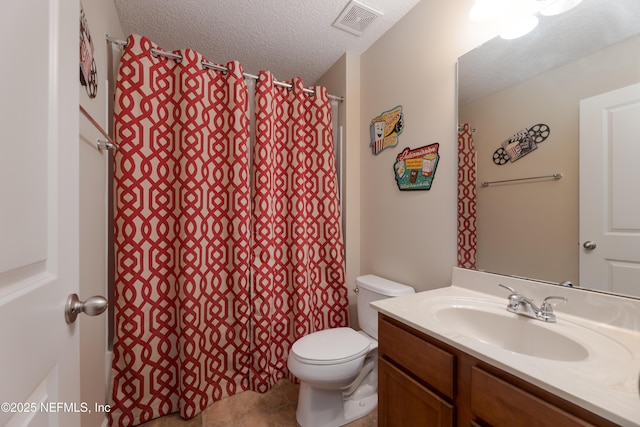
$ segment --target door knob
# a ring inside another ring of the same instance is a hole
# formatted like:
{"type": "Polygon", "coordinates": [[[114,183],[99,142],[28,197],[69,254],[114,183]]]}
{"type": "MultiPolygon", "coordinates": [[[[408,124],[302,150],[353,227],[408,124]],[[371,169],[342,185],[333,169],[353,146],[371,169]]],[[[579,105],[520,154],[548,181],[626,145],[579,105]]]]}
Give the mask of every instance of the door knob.
{"type": "Polygon", "coordinates": [[[73,293],[67,299],[65,307],[65,319],[68,324],[75,322],[78,314],[83,313],[89,316],[97,316],[105,311],[108,305],[107,299],[101,296],[93,296],[89,298],[84,302],[80,301],[77,294],[73,293]]]}
{"type": "Polygon", "coordinates": [[[583,245],[584,248],[588,250],[593,250],[597,247],[596,242],[592,241],[585,241],[583,245]]]}

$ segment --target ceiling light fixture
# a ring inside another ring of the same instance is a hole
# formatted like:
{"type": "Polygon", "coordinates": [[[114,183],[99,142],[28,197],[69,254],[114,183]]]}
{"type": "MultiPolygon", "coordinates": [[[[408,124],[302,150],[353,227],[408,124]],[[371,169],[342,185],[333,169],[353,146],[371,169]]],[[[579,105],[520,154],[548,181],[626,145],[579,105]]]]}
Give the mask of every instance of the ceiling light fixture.
{"type": "Polygon", "coordinates": [[[509,0],[475,0],[475,3],[471,9],[469,13],[469,18],[473,21],[477,22],[491,19],[500,15],[505,11],[509,3],[509,0]]]}
{"type": "Polygon", "coordinates": [[[565,12],[575,7],[583,1],[581,0],[557,0],[550,5],[541,10],[540,14],[544,16],[552,16],[560,14],[565,12]]]}
{"type": "Polygon", "coordinates": [[[515,39],[521,37],[530,32],[539,24],[539,20],[536,16],[532,15],[528,15],[517,19],[513,21],[500,33],[500,37],[508,40],[515,39]]]}
{"type": "Polygon", "coordinates": [[[551,16],[560,14],[572,9],[581,3],[582,0],[476,0],[469,13],[469,18],[473,21],[485,21],[499,18],[496,25],[502,25],[506,22],[506,26],[500,34],[503,39],[514,39],[522,36],[530,32],[538,25],[539,21],[537,14],[544,16],[551,16]]]}

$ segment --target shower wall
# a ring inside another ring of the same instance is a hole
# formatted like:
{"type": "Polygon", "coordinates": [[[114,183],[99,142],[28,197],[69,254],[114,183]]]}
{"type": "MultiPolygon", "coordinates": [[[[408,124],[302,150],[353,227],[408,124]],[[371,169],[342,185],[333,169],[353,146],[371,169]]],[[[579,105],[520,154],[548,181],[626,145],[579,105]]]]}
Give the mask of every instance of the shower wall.
{"type": "Polygon", "coordinates": [[[345,97],[345,101],[340,105],[338,121],[341,128],[342,173],[341,194],[344,199],[343,208],[343,217],[345,244],[346,279],[349,291],[350,325],[358,329],[355,301],[354,285],[356,277],[363,273],[360,270],[360,160],[359,153],[360,131],[359,123],[360,119],[360,56],[352,53],[346,53],[315,83],[327,87],[329,93],[338,94],[345,97]]]}
{"type": "MultiPolygon", "coordinates": [[[[80,267],[80,296],[82,300],[94,295],[107,295],[107,179],[108,153],[97,150],[96,141],[104,138],[87,119],[81,116],[80,121],[80,267]]],[[[108,56],[112,49],[105,41],[105,34],[123,39],[121,26],[113,2],[98,0],[82,0],[82,5],[84,10],[95,49],[94,56],[97,68],[98,91],[96,98],[90,99],[84,87],[79,85],[81,104],[104,129],[109,129],[107,106],[107,80],[110,74],[108,56]]],[[[102,404],[106,403],[107,367],[110,363],[107,354],[107,312],[97,317],[81,316],[78,323],[80,330],[80,340],[81,400],[90,404],[97,403],[102,404]]],[[[106,420],[101,412],[83,413],[81,422],[82,426],[95,426],[106,425],[106,420]]],[[[119,55],[117,47],[112,53],[119,55]]]]}

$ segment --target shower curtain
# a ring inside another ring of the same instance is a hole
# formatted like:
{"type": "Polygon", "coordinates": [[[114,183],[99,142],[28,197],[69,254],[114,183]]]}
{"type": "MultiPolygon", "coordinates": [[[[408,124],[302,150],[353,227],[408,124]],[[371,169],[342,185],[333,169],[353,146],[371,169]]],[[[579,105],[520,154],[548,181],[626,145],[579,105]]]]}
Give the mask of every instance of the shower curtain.
{"type": "Polygon", "coordinates": [[[254,344],[257,351],[252,364],[252,382],[254,390],[265,391],[286,373],[286,359],[289,349],[295,340],[314,331],[348,325],[347,311],[348,303],[344,274],[344,254],[336,172],[336,162],[331,121],[331,108],[325,87],[315,87],[313,96],[304,93],[301,79],[294,78],[291,89],[275,86],[272,73],[261,72],[256,85],[255,99],[256,109],[256,138],[254,154],[253,240],[253,268],[252,319],[254,344]]]}
{"type": "Polygon", "coordinates": [[[153,43],[145,37],[133,35],[129,37],[119,67],[115,101],[115,137],[120,146],[115,156],[115,335],[113,347],[111,425],[130,426],[176,411],[189,419],[217,400],[250,389],[265,391],[278,379],[289,375],[285,365],[289,347],[296,338],[314,330],[348,324],[341,234],[334,171],[325,173],[332,160],[327,159],[325,124],[330,115],[324,108],[327,93],[319,87],[315,96],[301,95],[302,83],[298,79],[282,104],[283,93],[264,103],[256,93],[256,165],[251,188],[249,93],[239,62],[227,63],[228,73],[202,68],[203,56],[189,49],[179,51],[180,61],[152,53],[153,43]],[[269,151],[272,157],[262,159],[262,130],[275,131],[269,151]],[[275,126],[261,124],[261,105],[283,119],[270,119],[275,126]],[[291,167],[285,177],[274,171],[286,160],[291,167]],[[271,198],[271,194],[285,191],[286,198],[271,198]],[[265,221],[274,214],[284,222],[265,221]]]}
{"type": "Polygon", "coordinates": [[[458,252],[458,267],[476,269],[476,251],[477,247],[476,224],[476,152],[473,137],[473,131],[468,123],[459,125],[458,134],[458,252]]]}

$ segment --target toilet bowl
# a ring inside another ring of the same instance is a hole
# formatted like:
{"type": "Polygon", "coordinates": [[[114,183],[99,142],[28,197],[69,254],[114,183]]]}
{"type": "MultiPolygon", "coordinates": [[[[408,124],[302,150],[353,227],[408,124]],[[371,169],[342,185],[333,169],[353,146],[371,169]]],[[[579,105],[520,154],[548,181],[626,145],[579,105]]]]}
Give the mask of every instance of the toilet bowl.
{"type": "Polygon", "coordinates": [[[369,303],[376,300],[414,293],[414,288],[372,275],[357,277],[356,284],[358,318],[362,331],[357,331],[346,327],[323,330],[305,336],[296,341],[290,350],[287,363],[290,372],[300,380],[300,390],[296,415],[298,423],[303,427],[334,427],[341,426],[368,414],[377,407],[377,312],[369,307],[369,303]]]}

